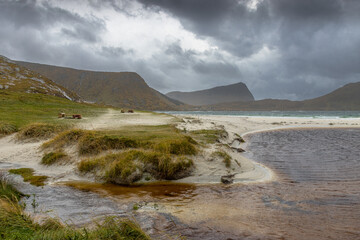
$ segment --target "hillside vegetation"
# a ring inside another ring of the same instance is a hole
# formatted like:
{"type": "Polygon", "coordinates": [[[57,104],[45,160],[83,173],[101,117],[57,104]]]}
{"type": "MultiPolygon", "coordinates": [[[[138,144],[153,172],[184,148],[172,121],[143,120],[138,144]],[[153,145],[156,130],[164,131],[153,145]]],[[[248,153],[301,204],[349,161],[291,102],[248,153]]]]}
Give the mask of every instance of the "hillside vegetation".
{"type": "Polygon", "coordinates": [[[49,79],[37,73],[17,64],[6,57],[0,56],[0,89],[11,90],[11,91],[31,93],[39,93],[65,98],[71,100],[79,100],[79,95],[75,94],[61,86],[55,83],[49,79]]]}
{"type": "MultiPolygon", "coordinates": [[[[7,90],[0,90],[0,134],[9,134],[17,131],[20,129],[25,129],[25,126],[34,123],[62,124],[68,124],[70,125],[76,122],[76,120],[68,119],[70,120],[58,119],[58,113],[63,112],[69,114],[81,114],[86,117],[94,117],[104,113],[107,109],[97,105],[74,102],[63,98],[41,94],[31,93],[15,92],[7,90]]],[[[54,129],[50,129],[52,132],[54,129]]]]}
{"type": "Polygon", "coordinates": [[[178,101],[171,99],[157,91],[149,87],[140,75],[134,72],[100,72],[80,70],[68,68],[33,63],[23,62],[16,62],[19,64],[40,73],[45,76],[51,79],[60,85],[78,94],[87,101],[110,105],[118,107],[133,108],[143,110],[176,110],[183,104],[178,101]]]}

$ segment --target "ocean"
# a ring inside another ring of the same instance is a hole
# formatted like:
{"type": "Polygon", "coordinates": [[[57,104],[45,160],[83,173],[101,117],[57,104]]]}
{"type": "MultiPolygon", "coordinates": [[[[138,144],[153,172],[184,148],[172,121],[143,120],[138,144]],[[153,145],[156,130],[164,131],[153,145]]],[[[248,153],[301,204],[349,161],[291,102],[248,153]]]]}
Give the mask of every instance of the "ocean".
{"type": "Polygon", "coordinates": [[[360,111],[158,111],[162,113],[173,114],[178,114],[211,115],[215,115],[238,116],[257,116],[262,117],[260,116],[275,117],[291,117],[314,118],[360,118],[360,111]]]}

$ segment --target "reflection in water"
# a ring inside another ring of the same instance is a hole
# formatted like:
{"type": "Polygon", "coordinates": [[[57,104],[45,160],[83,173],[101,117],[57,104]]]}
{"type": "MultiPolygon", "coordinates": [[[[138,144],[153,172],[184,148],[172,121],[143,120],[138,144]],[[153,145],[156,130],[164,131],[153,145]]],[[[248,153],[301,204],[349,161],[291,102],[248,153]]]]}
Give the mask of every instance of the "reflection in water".
{"type": "Polygon", "coordinates": [[[153,201],[158,203],[188,226],[194,226],[202,231],[183,230],[183,234],[190,239],[291,239],[360,239],[360,233],[360,130],[352,129],[307,129],[305,130],[290,130],[266,132],[254,134],[248,137],[248,151],[252,153],[250,157],[274,169],[279,177],[278,181],[270,183],[225,185],[188,185],[184,184],[152,185],[133,187],[122,187],[110,185],[101,186],[77,184],[77,187],[90,190],[113,197],[119,202],[138,201],[153,201]]]}

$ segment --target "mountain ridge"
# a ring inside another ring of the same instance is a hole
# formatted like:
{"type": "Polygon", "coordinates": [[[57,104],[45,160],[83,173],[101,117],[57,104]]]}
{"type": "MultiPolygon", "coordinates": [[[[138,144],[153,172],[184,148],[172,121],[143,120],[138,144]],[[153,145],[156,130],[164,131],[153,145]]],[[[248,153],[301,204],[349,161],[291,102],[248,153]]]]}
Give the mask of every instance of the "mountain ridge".
{"type": "Polygon", "coordinates": [[[319,97],[311,99],[301,101],[297,101],[274,99],[266,99],[249,102],[231,102],[211,105],[203,106],[200,110],[229,111],[269,111],[273,110],[284,111],[290,110],[297,111],[360,111],[360,81],[355,83],[349,83],[329,93],[319,97]]]}
{"type": "Polygon", "coordinates": [[[33,63],[18,61],[20,65],[27,67],[48,77],[57,83],[77,93],[87,101],[110,105],[117,107],[132,108],[143,110],[176,110],[180,106],[184,104],[180,102],[170,99],[156,90],[148,86],[144,79],[137,72],[110,72],[83,70],[72,68],[33,63]]]}
{"type": "Polygon", "coordinates": [[[23,66],[20,65],[6,57],[0,55],[0,89],[13,91],[17,92],[38,93],[60,97],[75,101],[80,101],[80,97],[76,94],[72,92],[60,85],[54,82],[48,78],[23,66]]]}
{"type": "Polygon", "coordinates": [[[214,87],[212,88],[195,91],[187,92],[175,91],[167,93],[166,96],[180,101],[190,105],[199,106],[226,102],[241,101],[254,101],[254,97],[244,82],[240,82],[232,84],[221,86],[214,87]]]}

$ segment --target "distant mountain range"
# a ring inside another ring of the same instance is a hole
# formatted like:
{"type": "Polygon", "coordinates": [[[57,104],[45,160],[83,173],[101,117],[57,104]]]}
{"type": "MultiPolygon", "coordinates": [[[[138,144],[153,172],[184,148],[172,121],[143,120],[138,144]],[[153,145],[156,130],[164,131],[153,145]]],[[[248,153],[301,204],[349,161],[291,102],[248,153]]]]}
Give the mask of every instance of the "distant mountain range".
{"type": "Polygon", "coordinates": [[[8,90],[17,92],[40,93],[65,98],[76,101],[80,100],[80,97],[78,95],[55,83],[49,79],[36,72],[30,70],[3,56],[0,56],[0,90],[8,90]]]}
{"type": "Polygon", "coordinates": [[[214,88],[197,91],[189,92],[182,92],[178,91],[170,92],[166,94],[169,97],[190,105],[196,106],[200,106],[209,105],[228,102],[243,101],[247,102],[248,101],[254,101],[254,97],[245,84],[241,82],[225,86],[214,87],[214,88]]]}
{"type": "Polygon", "coordinates": [[[320,97],[312,99],[301,101],[280,100],[274,99],[268,99],[249,102],[235,102],[216,104],[208,106],[204,106],[201,110],[228,111],[266,111],[270,110],[289,111],[293,110],[294,111],[302,110],[305,111],[340,111],[344,110],[351,111],[360,111],[360,82],[348,84],[330,93],[320,97]]]}
{"type": "Polygon", "coordinates": [[[82,99],[86,101],[126,108],[133,108],[141,110],[202,110],[225,111],[260,111],[277,110],[281,111],[292,110],[321,110],[325,111],[334,110],[360,110],[360,82],[348,84],[326,95],[317,98],[301,101],[296,101],[272,99],[268,99],[255,101],[253,96],[245,84],[240,83],[192,92],[171,92],[165,95],[149,87],[141,76],[133,72],[97,72],[25,62],[16,62],[0,56],[0,89],[33,93],[41,93],[76,100],[82,99]]]}
{"type": "Polygon", "coordinates": [[[141,76],[134,72],[100,72],[80,70],[69,68],[18,61],[17,63],[41,74],[51,79],[55,82],[76,93],[86,101],[126,108],[133,108],[141,110],[176,110],[185,105],[177,100],[171,99],[150,87],[149,87],[141,76]]]}

